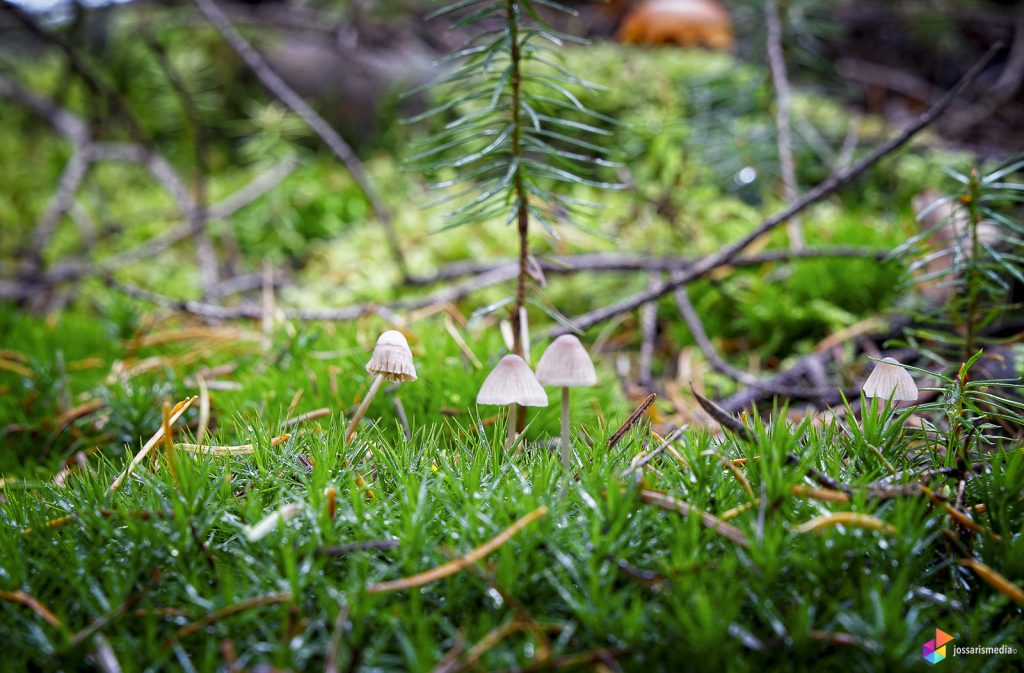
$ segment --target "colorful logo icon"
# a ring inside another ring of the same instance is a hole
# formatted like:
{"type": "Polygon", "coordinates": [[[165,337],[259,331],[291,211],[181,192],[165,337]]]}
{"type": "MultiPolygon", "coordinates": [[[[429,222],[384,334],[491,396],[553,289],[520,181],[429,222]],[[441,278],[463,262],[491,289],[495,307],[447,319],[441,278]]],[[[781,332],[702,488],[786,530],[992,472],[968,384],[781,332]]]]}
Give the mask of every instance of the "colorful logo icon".
{"type": "Polygon", "coordinates": [[[934,640],[930,640],[923,645],[922,655],[925,660],[932,664],[936,664],[946,658],[946,650],[945,645],[955,639],[952,636],[936,628],[934,640]]]}

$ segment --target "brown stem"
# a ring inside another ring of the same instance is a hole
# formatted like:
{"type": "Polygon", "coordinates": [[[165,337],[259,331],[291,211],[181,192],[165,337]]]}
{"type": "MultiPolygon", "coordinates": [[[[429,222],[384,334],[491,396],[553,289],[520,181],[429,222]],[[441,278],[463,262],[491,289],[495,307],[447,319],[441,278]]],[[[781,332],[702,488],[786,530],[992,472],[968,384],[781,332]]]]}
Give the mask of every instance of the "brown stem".
{"type": "MultiPolygon", "coordinates": [[[[525,303],[529,253],[528,234],[529,221],[528,210],[528,201],[521,166],[517,166],[514,176],[519,244],[518,273],[515,300],[512,310],[512,320],[514,336],[514,352],[523,357],[523,345],[521,337],[521,325],[520,314],[525,303]]],[[[521,132],[521,89],[520,46],[518,40],[519,5],[515,0],[507,0],[506,9],[506,22],[509,30],[510,48],[512,99],[512,136],[511,161],[519,161],[522,155],[521,132]]]]}
{"type": "Polygon", "coordinates": [[[825,180],[780,211],[764,220],[746,235],[682,271],[673,273],[668,280],[644,291],[576,317],[569,326],[559,325],[548,332],[553,337],[575,330],[582,331],[621,314],[635,309],[732,262],[755,241],[813,205],[855,180],[881,160],[896,151],[943,114],[947,109],[978,77],[992,59],[998,49],[997,44],[974,64],[957,84],[929,109],[904,128],[901,133],[878,147],[850,168],[825,180]]]}

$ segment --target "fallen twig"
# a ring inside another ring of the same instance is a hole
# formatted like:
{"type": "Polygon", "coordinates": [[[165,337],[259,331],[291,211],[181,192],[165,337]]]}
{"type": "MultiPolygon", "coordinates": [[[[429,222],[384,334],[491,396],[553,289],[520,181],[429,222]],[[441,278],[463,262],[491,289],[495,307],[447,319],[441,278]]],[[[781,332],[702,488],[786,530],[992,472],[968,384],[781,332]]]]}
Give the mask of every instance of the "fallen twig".
{"type": "Polygon", "coordinates": [[[623,472],[621,477],[627,477],[637,470],[643,467],[660,454],[688,428],[687,424],[676,428],[664,438],[664,439],[656,448],[644,455],[637,456],[623,472]]]}
{"type": "MultiPolygon", "coordinates": [[[[232,455],[247,455],[255,452],[255,444],[229,445],[223,446],[201,444],[185,443],[175,443],[174,447],[191,453],[206,454],[221,456],[232,455]]],[[[291,438],[290,434],[286,433],[270,439],[270,447],[274,448],[287,441],[291,438]]]]}
{"type": "MultiPolygon", "coordinates": [[[[767,33],[766,44],[768,58],[775,95],[775,121],[780,168],[786,201],[793,202],[799,197],[792,146],[790,113],[791,103],[791,93],[783,50],[783,23],[780,16],[779,3],[775,0],[765,0],[765,12],[767,33]]],[[[805,246],[799,218],[794,215],[787,223],[790,248],[801,249],[805,246]]]]}
{"type": "Polygon", "coordinates": [[[869,529],[891,534],[895,534],[897,532],[895,527],[873,516],[857,512],[836,512],[816,517],[791,529],[792,533],[805,533],[820,530],[830,526],[839,525],[869,529]]]}
{"type": "Polygon", "coordinates": [[[1002,593],[1019,605],[1024,606],[1024,590],[990,567],[982,562],[971,558],[963,558],[958,562],[963,566],[969,568],[975,572],[982,580],[1001,593],[1002,593]]]}
{"type": "MultiPolygon", "coordinates": [[[[111,485],[108,491],[108,495],[112,494],[118,490],[126,479],[164,436],[165,430],[163,425],[140,450],[125,469],[114,481],[111,485]]],[[[176,404],[171,410],[171,414],[168,420],[168,424],[172,425],[179,419],[198,397],[194,396],[176,404]]]]}
{"type": "Polygon", "coordinates": [[[961,95],[977,78],[995,55],[997,48],[992,48],[974,64],[959,82],[928,110],[908,125],[895,137],[884,143],[847,170],[825,180],[777,213],[765,219],[749,233],[683,271],[672,273],[667,281],[659,283],[654,287],[609,305],[589,312],[570,320],[568,325],[559,325],[550,330],[550,336],[556,336],[570,332],[579,332],[625,312],[633,310],[707,274],[720,267],[728,265],[756,240],[853,181],[878,162],[906,144],[912,138],[942,115],[953,101],[961,95]]]}
{"type": "Polygon", "coordinates": [[[178,630],[175,635],[162,644],[165,649],[185,637],[197,632],[216,622],[247,610],[265,606],[289,602],[293,600],[292,594],[285,592],[252,598],[219,609],[198,620],[189,623],[178,630]]]}
{"type": "Polygon", "coordinates": [[[462,570],[488,555],[497,549],[528,525],[548,512],[548,507],[542,506],[519,519],[491,540],[461,557],[443,565],[409,577],[371,585],[367,589],[368,593],[383,593],[417,587],[445,578],[462,570]]]}
{"type": "Polygon", "coordinates": [[[408,275],[405,262],[391,216],[369,178],[361,162],[351,147],[331,125],[284,81],[270,66],[267,62],[235,28],[230,20],[213,0],[195,0],[197,7],[229,45],[253,72],[266,88],[302,119],[324,142],[348,169],[354,180],[369,202],[377,218],[383,226],[388,244],[395,262],[404,278],[408,275]]]}
{"type": "Polygon", "coordinates": [[[678,512],[684,516],[692,514],[699,516],[703,525],[722,536],[739,545],[745,547],[749,547],[749,542],[741,530],[711,514],[698,509],[685,502],[659,492],[650,490],[643,490],[640,494],[643,502],[656,505],[666,510],[678,512]]]}
{"type": "Polygon", "coordinates": [[[613,433],[608,442],[608,449],[611,450],[632,428],[646,413],[658,396],[654,393],[650,393],[644,400],[630,415],[617,430],[613,433]]]}
{"type": "Polygon", "coordinates": [[[55,628],[59,629],[63,628],[62,623],[50,609],[32,596],[22,591],[12,591],[14,592],[0,590],[0,600],[4,600],[10,602],[20,604],[30,609],[46,622],[55,628]]]}

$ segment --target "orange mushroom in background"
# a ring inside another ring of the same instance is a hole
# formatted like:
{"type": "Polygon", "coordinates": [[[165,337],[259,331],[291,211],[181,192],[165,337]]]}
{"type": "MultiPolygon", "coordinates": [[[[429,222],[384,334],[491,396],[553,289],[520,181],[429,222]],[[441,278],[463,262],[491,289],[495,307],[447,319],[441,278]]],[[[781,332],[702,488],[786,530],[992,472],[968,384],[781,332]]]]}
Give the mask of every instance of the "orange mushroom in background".
{"type": "Polygon", "coordinates": [[[643,0],[632,7],[627,13],[617,34],[619,42],[646,44],[674,44],[684,47],[703,47],[724,51],[730,49],[734,41],[731,19],[724,7],[714,0],[643,0]]]}

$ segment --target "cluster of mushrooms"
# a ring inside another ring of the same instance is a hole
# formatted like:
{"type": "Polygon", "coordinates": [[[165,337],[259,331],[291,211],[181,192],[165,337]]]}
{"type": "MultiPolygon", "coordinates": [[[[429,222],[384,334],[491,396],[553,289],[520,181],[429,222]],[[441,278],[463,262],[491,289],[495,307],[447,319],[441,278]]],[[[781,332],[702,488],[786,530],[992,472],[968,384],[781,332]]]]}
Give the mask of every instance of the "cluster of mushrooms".
{"type": "MultiPolygon", "coordinates": [[[[568,469],[570,454],[569,423],[569,389],[573,387],[588,387],[598,384],[593,362],[579,339],[572,335],[562,335],[554,340],[542,355],[535,373],[521,356],[514,354],[505,355],[485,379],[475,399],[479,405],[508,406],[508,433],[505,446],[511,448],[517,436],[517,406],[540,407],[549,405],[545,386],[561,388],[561,457],[564,468],[568,469]]],[[[417,376],[411,350],[402,332],[390,330],[380,335],[366,368],[375,378],[349,424],[345,440],[352,440],[363,416],[384,381],[407,382],[416,380],[417,376]]],[[[879,361],[862,387],[867,398],[878,398],[892,402],[917,401],[918,389],[911,375],[892,357],[879,361]]]]}
{"type": "MultiPolygon", "coordinates": [[[[562,391],[561,424],[561,455],[563,466],[568,470],[570,450],[569,427],[569,388],[594,386],[598,382],[593,362],[579,339],[572,335],[564,335],[555,339],[542,355],[535,373],[521,356],[513,354],[505,355],[483,382],[476,399],[478,404],[505,406],[509,408],[506,447],[510,447],[516,439],[517,406],[543,407],[548,405],[548,396],[543,386],[559,387],[562,391]]],[[[407,382],[416,380],[417,376],[411,350],[402,332],[388,330],[379,337],[366,368],[375,378],[349,424],[345,439],[352,440],[363,416],[384,381],[407,382]]]]}

